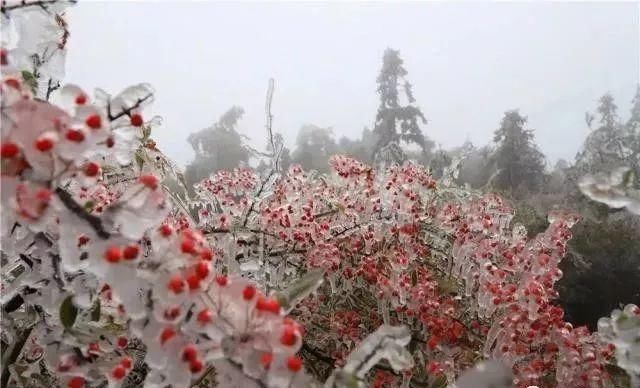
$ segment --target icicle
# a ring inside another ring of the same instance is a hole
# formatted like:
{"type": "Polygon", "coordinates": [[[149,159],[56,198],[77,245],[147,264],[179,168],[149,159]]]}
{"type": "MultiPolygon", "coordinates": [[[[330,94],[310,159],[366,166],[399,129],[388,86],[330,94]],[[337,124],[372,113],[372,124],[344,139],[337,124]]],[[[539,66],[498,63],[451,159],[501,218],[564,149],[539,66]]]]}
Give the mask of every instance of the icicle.
{"type": "Polygon", "coordinates": [[[494,343],[498,337],[503,331],[499,324],[499,321],[495,321],[487,334],[483,350],[483,354],[487,359],[490,355],[490,352],[494,343]]]}
{"type": "Polygon", "coordinates": [[[336,277],[335,273],[332,273],[328,275],[328,278],[331,290],[331,293],[334,294],[337,292],[336,284],[336,280],[335,277],[336,277]]]}
{"type": "Polygon", "coordinates": [[[384,325],[385,324],[389,324],[390,320],[389,303],[387,299],[388,298],[382,297],[377,299],[379,313],[383,318],[384,325]]]}

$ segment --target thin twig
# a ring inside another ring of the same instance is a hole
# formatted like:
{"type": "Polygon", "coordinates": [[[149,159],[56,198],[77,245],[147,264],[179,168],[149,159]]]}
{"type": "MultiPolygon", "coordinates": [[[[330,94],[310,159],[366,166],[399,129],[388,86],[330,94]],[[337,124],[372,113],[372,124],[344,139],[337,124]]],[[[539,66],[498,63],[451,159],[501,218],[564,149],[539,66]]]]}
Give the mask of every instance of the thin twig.
{"type": "MultiPolygon", "coordinates": [[[[31,1],[33,2],[22,1],[19,3],[11,5],[2,5],[0,8],[1,13],[7,13],[8,11],[12,11],[18,9],[25,8],[33,6],[37,6],[46,9],[46,5],[50,5],[63,2],[59,0],[41,0],[37,1],[31,1]]],[[[78,0],[67,0],[67,2],[71,4],[75,4],[78,0]]],[[[4,0],[2,3],[4,4],[4,0]]]]}
{"type": "Polygon", "coordinates": [[[124,109],[118,113],[119,114],[113,115],[111,112],[111,107],[109,103],[108,105],[108,110],[107,108],[108,117],[110,121],[114,121],[126,115],[130,115],[131,112],[139,107],[144,102],[149,99],[153,96],[153,93],[149,93],[149,94],[142,98],[139,98],[136,102],[136,103],[129,107],[124,109]]]}

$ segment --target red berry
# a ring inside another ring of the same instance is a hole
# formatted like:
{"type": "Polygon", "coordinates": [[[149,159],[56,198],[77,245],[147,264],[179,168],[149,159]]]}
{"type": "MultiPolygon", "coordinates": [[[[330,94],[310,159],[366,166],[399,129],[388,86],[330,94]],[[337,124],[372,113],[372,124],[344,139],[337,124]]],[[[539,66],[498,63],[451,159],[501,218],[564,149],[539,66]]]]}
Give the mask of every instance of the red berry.
{"type": "Polygon", "coordinates": [[[104,254],[104,258],[109,262],[111,263],[115,263],[119,262],[122,257],[122,252],[120,248],[116,246],[111,246],[106,250],[104,254]]]}
{"type": "Polygon", "coordinates": [[[168,341],[176,335],[175,331],[171,328],[168,327],[164,329],[163,330],[160,335],[160,341],[163,346],[167,341],[168,341]]]}
{"type": "Polygon", "coordinates": [[[42,152],[46,152],[52,149],[54,144],[52,140],[52,139],[45,137],[39,137],[34,143],[35,148],[40,151],[42,152]]]}
{"type": "Polygon", "coordinates": [[[201,360],[196,359],[190,362],[190,371],[195,374],[201,372],[203,368],[203,364],[201,360]]]}
{"type": "Polygon", "coordinates": [[[195,346],[193,345],[186,345],[182,352],[182,357],[183,361],[187,361],[192,362],[196,360],[197,360],[197,350],[195,346]]]}
{"type": "Polygon", "coordinates": [[[12,158],[14,157],[18,154],[20,150],[17,144],[12,142],[1,143],[3,144],[0,147],[0,156],[3,158],[12,158]]]}
{"type": "Polygon", "coordinates": [[[85,121],[86,125],[90,128],[94,129],[98,129],[102,126],[101,118],[99,115],[95,114],[87,117],[85,121]]]}
{"type": "Polygon", "coordinates": [[[271,363],[273,359],[273,354],[271,353],[263,353],[260,358],[260,362],[262,366],[266,369],[269,369],[271,363]]]}
{"type": "Polygon", "coordinates": [[[200,253],[200,257],[202,260],[211,261],[213,258],[213,251],[207,248],[204,248],[200,253]]]}
{"type": "Polygon", "coordinates": [[[106,141],[106,145],[108,148],[112,148],[115,144],[115,141],[113,137],[108,137],[106,141]]]}
{"type": "Polygon", "coordinates": [[[173,291],[174,293],[179,294],[184,291],[184,282],[181,276],[179,275],[174,275],[169,281],[167,286],[169,290],[173,291]]]}
{"type": "Polygon", "coordinates": [[[3,49],[0,49],[0,65],[8,65],[8,55],[7,50],[3,49]]]}
{"type": "Polygon", "coordinates": [[[86,103],[87,99],[86,95],[82,94],[79,94],[75,99],[75,103],[78,105],[83,105],[86,103]]]}
{"type": "Polygon", "coordinates": [[[67,140],[75,142],[81,142],[85,140],[85,136],[83,132],[81,130],[77,129],[70,129],[66,132],[65,136],[67,140]]]}
{"type": "Polygon", "coordinates": [[[286,326],[284,329],[280,339],[280,342],[284,345],[289,346],[293,346],[296,342],[296,336],[295,329],[291,326],[286,326]]]}
{"type": "Polygon", "coordinates": [[[182,240],[181,245],[181,251],[184,253],[191,254],[195,254],[196,252],[195,245],[195,241],[191,238],[187,237],[182,240]]]}
{"type": "Polygon", "coordinates": [[[49,189],[43,188],[39,190],[38,190],[36,194],[36,199],[42,202],[47,202],[51,201],[52,193],[49,189]]]}
{"type": "Polygon", "coordinates": [[[197,317],[197,321],[201,324],[203,325],[211,322],[213,318],[213,316],[212,312],[208,309],[203,309],[198,313],[197,317]]]}
{"type": "Polygon", "coordinates": [[[167,224],[164,224],[159,227],[159,230],[163,237],[167,237],[171,236],[172,232],[173,232],[173,228],[167,224]]]}
{"type": "Polygon", "coordinates": [[[128,343],[128,339],[126,337],[122,336],[121,336],[117,338],[117,346],[121,348],[125,348],[126,347],[128,343]]]}
{"type": "Polygon", "coordinates": [[[137,257],[139,253],[139,249],[138,245],[133,244],[125,247],[123,251],[123,255],[126,260],[133,260],[137,257]]]}
{"type": "Polygon", "coordinates": [[[228,280],[226,276],[222,275],[218,275],[217,277],[216,275],[216,283],[219,285],[224,287],[225,286],[228,284],[228,280]]]}
{"type": "Polygon", "coordinates": [[[438,337],[434,335],[432,335],[428,341],[427,344],[429,348],[429,349],[433,350],[434,349],[439,345],[439,341],[440,341],[438,337]]]}
{"type": "Polygon", "coordinates": [[[203,279],[207,277],[210,272],[210,268],[208,263],[204,261],[200,261],[196,266],[195,270],[197,275],[200,279],[203,279]]]}
{"type": "Polygon", "coordinates": [[[143,125],[143,119],[141,115],[136,113],[136,114],[131,115],[130,122],[132,126],[139,127],[143,125]]]}
{"type": "Polygon", "coordinates": [[[120,365],[124,367],[125,369],[129,369],[131,368],[133,364],[131,358],[127,357],[126,357],[121,360],[120,365]]]}
{"type": "Polygon", "coordinates": [[[85,175],[89,177],[93,177],[97,176],[100,170],[100,166],[97,163],[93,162],[88,162],[84,167],[83,171],[85,175]]]}
{"type": "Polygon", "coordinates": [[[180,308],[178,307],[173,307],[166,310],[165,310],[164,314],[164,318],[168,320],[175,320],[180,314],[180,308]]]}
{"type": "Polygon", "coordinates": [[[256,294],[256,290],[254,286],[249,285],[245,287],[243,291],[243,299],[248,301],[252,299],[255,295],[256,294]]]}
{"type": "Polygon", "coordinates": [[[148,188],[154,190],[157,188],[158,184],[158,179],[156,176],[152,175],[141,175],[138,179],[139,182],[148,188]]]}
{"type": "Polygon", "coordinates": [[[84,388],[85,384],[85,380],[84,378],[79,376],[76,376],[71,378],[68,382],[67,387],[70,388],[84,388]]]}
{"type": "Polygon", "coordinates": [[[186,279],[186,281],[188,285],[190,290],[195,290],[200,288],[200,284],[201,278],[196,274],[190,274],[186,279]]]}
{"type": "Polygon", "coordinates": [[[256,304],[256,309],[260,310],[261,311],[267,311],[272,313],[277,314],[280,312],[280,307],[279,302],[275,299],[271,298],[267,299],[263,298],[259,298],[256,304]]]}
{"type": "Polygon", "coordinates": [[[429,374],[435,374],[440,371],[440,365],[438,362],[434,361],[430,361],[427,365],[427,370],[429,374]]]}
{"type": "Polygon", "coordinates": [[[17,90],[20,90],[20,83],[17,79],[11,78],[5,80],[5,84],[8,86],[13,88],[17,90]]]}
{"type": "Polygon", "coordinates": [[[299,358],[295,356],[290,356],[287,360],[287,368],[294,373],[299,371],[302,367],[302,360],[299,358]]]}
{"type": "Polygon", "coordinates": [[[126,374],[126,370],[125,369],[122,365],[117,365],[112,371],[112,377],[116,379],[116,380],[120,380],[124,378],[126,374]]]}

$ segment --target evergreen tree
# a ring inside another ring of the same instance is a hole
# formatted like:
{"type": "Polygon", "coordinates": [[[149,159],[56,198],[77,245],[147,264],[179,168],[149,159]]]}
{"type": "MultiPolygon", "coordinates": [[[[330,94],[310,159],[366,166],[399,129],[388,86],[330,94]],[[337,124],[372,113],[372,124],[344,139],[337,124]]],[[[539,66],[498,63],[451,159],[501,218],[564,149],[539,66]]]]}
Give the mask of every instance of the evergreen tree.
{"type": "Polygon", "coordinates": [[[600,122],[603,127],[612,128],[616,126],[618,122],[617,109],[617,105],[615,104],[613,96],[608,92],[599,99],[599,105],[597,111],[600,115],[600,122]]]}
{"type": "Polygon", "coordinates": [[[245,111],[239,107],[233,107],[220,117],[217,123],[210,127],[191,134],[188,138],[188,140],[195,152],[195,158],[187,167],[185,173],[185,178],[190,186],[220,170],[230,170],[248,162],[250,154],[248,149],[244,147],[242,136],[235,130],[238,123],[245,111]]]}
{"type": "Polygon", "coordinates": [[[496,166],[498,170],[494,183],[498,188],[509,191],[514,194],[519,194],[524,190],[535,191],[540,187],[544,174],[544,156],[539,150],[534,141],[533,129],[526,129],[527,118],[520,115],[516,109],[505,113],[499,129],[495,131],[494,140],[498,145],[494,155],[496,166]]]}
{"type": "Polygon", "coordinates": [[[635,173],[635,183],[636,187],[640,187],[640,83],[637,87],[635,95],[632,101],[632,105],[629,119],[625,127],[625,138],[624,142],[628,150],[627,161],[627,165],[633,169],[635,173]]]}
{"type": "MultiPolygon", "coordinates": [[[[424,153],[433,147],[433,143],[424,136],[419,126],[419,122],[426,124],[426,119],[420,108],[416,106],[412,90],[412,86],[406,79],[407,72],[399,55],[399,51],[388,48],[384,54],[382,67],[377,80],[380,103],[376,117],[374,131],[378,139],[374,149],[374,155],[390,145],[394,145],[399,148],[400,141],[417,144],[424,153]],[[402,105],[401,94],[406,98],[406,105],[402,105]]],[[[394,160],[398,163],[402,160],[394,160]]]]}
{"type": "MultiPolygon", "coordinates": [[[[617,115],[617,107],[611,94],[607,93],[600,98],[596,110],[598,117],[599,126],[591,131],[585,140],[583,146],[576,156],[576,161],[575,166],[570,175],[570,179],[574,181],[587,174],[608,171],[625,164],[629,156],[629,150],[627,146],[626,132],[617,115]]],[[[587,115],[593,118],[594,115],[587,115]]]]}

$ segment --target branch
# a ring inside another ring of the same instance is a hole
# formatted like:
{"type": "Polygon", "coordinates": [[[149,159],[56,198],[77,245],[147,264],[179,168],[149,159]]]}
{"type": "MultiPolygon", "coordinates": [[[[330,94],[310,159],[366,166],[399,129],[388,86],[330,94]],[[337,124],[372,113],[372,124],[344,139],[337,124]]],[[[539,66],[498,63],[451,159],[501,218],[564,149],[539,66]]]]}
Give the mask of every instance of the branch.
{"type": "Polygon", "coordinates": [[[29,327],[24,331],[20,334],[24,334],[19,338],[17,339],[10,351],[3,360],[2,374],[0,380],[0,388],[6,388],[8,385],[10,375],[9,371],[9,367],[14,364],[20,355],[23,348],[33,329],[33,327],[29,327]]]}
{"type": "Polygon", "coordinates": [[[55,191],[58,196],[65,207],[80,218],[86,221],[94,230],[98,236],[104,239],[110,238],[111,234],[107,231],[105,229],[100,218],[87,212],[85,208],[78,204],[67,191],[59,187],[57,187],[55,191]]]}
{"type": "MultiPolygon", "coordinates": [[[[51,5],[57,3],[64,2],[59,0],[43,0],[28,2],[23,0],[19,2],[19,3],[7,6],[3,0],[2,4],[4,4],[0,7],[0,11],[4,14],[8,13],[8,11],[12,11],[17,9],[30,7],[33,6],[37,6],[46,9],[46,5],[51,5]]],[[[75,4],[78,0],[67,0],[65,1],[71,4],[75,4]]]]}
{"type": "Polygon", "coordinates": [[[335,364],[335,360],[331,357],[327,356],[323,354],[317,349],[313,347],[306,342],[303,342],[302,347],[301,349],[315,357],[317,359],[326,363],[327,363],[332,366],[335,364]]]}
{"type": "Polygon", "coordinates": [[[46,97],[46,101],[49,101],[51,93],[56,90],[60,88],[60,84],[58,81],[54,86],[51,78],[49,78],[47,86],[46,97]]]}
{"type": "MultiPolygon", "coordinates": [[[[210,228],[212,229],[207,229],[202,231],[203,235],[212,234],[225,234],[232,233],[235,231],[234,230],[226,228],[210,228]]],[[[261,233],[275,238],[279,238],[279,236],[273,233],[268,232],[260,229],[252,228],[244,228],[244,230],[254,233],[261,233]]]]}
{"type": "MultiPolygon", "coordinates": [[[[257,199],[261,195],[265,188],[267,183],[271,178],[275,172],[275,171],[276,170],[272,169],[267,177],[263,180],[259,189],[255,196],[257,199]]],[[[251,204],[242,224],[243,227],[246,227],[247,222],[250,215],[253,211],[256,201],[254,200],[251,204]]]]}
{"type": "Polygon", "coordinates": [[[329,210],[315,214],[313,215],[313,219],[316,219],[335,214],[336,214],[340,211],[337,209],[331,209],[333,210],[329,210]]]}
{"type": "Polygon", "coordinates": [[[205,381],[205,379],[216,369],[212,366],[210,366],[195,382],[190,385],[191,388],[195,388],[200,386],[201,383],[205,381]]]}

